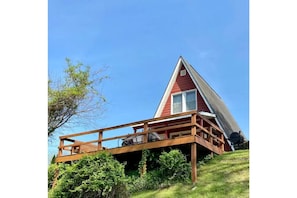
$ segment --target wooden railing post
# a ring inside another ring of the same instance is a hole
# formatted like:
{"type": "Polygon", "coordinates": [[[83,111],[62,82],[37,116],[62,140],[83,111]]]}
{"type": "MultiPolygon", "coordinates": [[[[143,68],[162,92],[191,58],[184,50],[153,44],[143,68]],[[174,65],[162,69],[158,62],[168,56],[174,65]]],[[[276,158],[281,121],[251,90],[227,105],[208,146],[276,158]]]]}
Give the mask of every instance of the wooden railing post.
{"type": "Polygon", "coordinates": [[[102,150],[102,143],[103,135],[103,131],[99,131],[98,138],[98,150],[102,150]]]}
{"type": "Polygon", "coordinates": [[[209,129],[210,135],[209,136],[209,140],[208,140],[212,145],[213,143],[213,136],[212,138],[213,132],[213,127],[210,126],[209,129]]]}
{"type": "Polygon", "coordinates": [[[200,122],[200,126],[203,127],[203,119],[201,117],[200,122]]]}
{"type": "Polygon", "coordinates": [[[197,114],[195,113],[193,113],[191,117],[191,123],[192,125],[191,130],[191,134],[192,136],[196,135],[197,130],[196,129],[196,125],[197,119],[196,121],[197,114]]]}
{"type": "Polygon", "coordinates": [[[62,156],[63,155],[63,151],[64,147],[63,149],[64,143],[64,139],[61,139],[60,137],[60,141],[59,148],[58,157],[62,156]]]}
{"type": "Polygon", "coordinates": [[[222,140],[221,144],[221,148],[224,153],[224,143],[225,145],[224,136],[222,132],[220,136],[222,137],[220,139],[222,140]]]}
{"type": "Polygon", "coordinates": [[[143,139],[143,143],[147,143],[148,141],[148,122],[145,122],[144,125],[144,133],[145,133],[143,137],[145,137],[143,139]]]}
{"type": "Polygon", "coordinates": [[[70,154],[72,155],[74,152],[75,147],[73,145],[71,148],[70,154]]]}

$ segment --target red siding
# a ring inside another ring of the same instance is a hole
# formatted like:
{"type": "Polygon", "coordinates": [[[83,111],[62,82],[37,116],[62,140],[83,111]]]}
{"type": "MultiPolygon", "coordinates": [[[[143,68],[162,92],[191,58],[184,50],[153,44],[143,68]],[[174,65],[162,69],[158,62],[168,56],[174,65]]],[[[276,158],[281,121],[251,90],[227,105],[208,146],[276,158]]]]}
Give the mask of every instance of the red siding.
{"type": "MultiPolygon", "coordinates": [[[[168,97],[163,110],[160,117],[170,115],[171,113],[171,95],[174,93],[180,92],[188,90],[195,89],[196,87],[194,83],[188,73],[187,72],[185,76],[179,76],[180,72],[179,70],[178,75],[176,81],[174,84],[170,93],[170,96],[168,97]]],[[[197,99],[198,111],[203,111],[210,112],[205,102],[197,90],[197,99]]],[[[185,69],[183,65],[181,68],[181,70],[185,69]]]]}
{"type": "MultiPolygon", "coordinates": [[[[196,86],[187,72],[185,76],[180,76],[180,72],[179,70],[178,75],[176,81],[173,86],[171,91],[169,97],[168,97],[163,110],[161,114],[161,118],[163,116],[171,115],[171,95],[174,93],[185,91],[193,89],[196,89],[196,86]]],[[[197,101],[198,111],[201,111],[210,112],[205,102],[200,94],[197,89],[197,101]]],[[[225,138],[225,151],[231,151],[231,148],[225,138]]],[[[218,125],[214,119],[211,121],[217,125],[218,125]]],[[[180,70],[181,70],[185,69],[183,65],[180,70]]]]}
{"type": "Polygon", "coordinates": [[[226,139],[225,137],[224,139],[225,143],[224,146],[224,150],[227,151],[232,151],[231,146],[229,145],[227,140],[226,139]]]}

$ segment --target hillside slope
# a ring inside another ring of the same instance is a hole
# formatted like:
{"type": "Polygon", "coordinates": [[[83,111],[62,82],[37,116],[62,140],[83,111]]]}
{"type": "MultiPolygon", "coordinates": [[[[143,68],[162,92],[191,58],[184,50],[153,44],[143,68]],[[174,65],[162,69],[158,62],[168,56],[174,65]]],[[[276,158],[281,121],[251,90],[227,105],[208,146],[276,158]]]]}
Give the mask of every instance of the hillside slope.
{"type": "Polygon", "coordinates": [[[205,164],[198,168],[198,182],[194,185],[187,185],[181,184],[175,185],[169,188],[155,191],[149,191],[138,193],[132,196],[134,198],[148,198],[152,197],[157,198],[168,198],[175,197],[182,198],[180,197],[193,198],[249,198],[249,150],[240,150],[233,152],[229,152],[222,155],[216,157],[205,164]]]}

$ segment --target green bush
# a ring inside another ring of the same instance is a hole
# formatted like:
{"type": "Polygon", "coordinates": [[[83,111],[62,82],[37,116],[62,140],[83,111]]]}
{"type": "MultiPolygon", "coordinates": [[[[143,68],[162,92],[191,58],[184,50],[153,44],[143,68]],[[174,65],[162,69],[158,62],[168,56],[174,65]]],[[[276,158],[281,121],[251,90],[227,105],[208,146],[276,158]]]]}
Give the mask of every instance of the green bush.
{"type": "Polygon", "coordinates": [[[197,168],[198,168],[206,164],[216,156],[218,155],[216,154],[212,154],[214,155],[209,154],[207,155],[202,158],[198,160],[197,164],[197,168]]]}
{"type": "Polygon", "coordinates": [[[50,164],[48,168],[48,189],[49,191],[52,187],[52,183],[53,184],[56,171],[58,168],[59,167],[55,164],[50,164]]]}
{"type": "MultiPolygon", "coordinates": [[[[156,160],[158,166],[154,165],[156,169],[152,170],[149,170],[141,176],[131,175],[127,177],[128,182],[128,189],[130,193],[140,192],[145,190],[149,190],[167,187],[175,183],[180,182],[188,182],[190,178],[191,169],[190,165],[187,161],[185,156],[178,150],[172,150],[169,152],[163,152],[158,156],[159,160],[156,160]]],[[[142,165],[143,158],[140,163],[142,165]]],[[[149,155],[145,157],[149,157],[149,155]]],[[[149,161],[151,160],[146,160],[149,161]]]]}
{"type": "Polygon", "coordinates": [[[162,181],[161,175],[159,170],[151,170],[153,171],[149,171],[141,177],[133,175],[132,176],[128,176],[128,191],[131,193],[140,192],[146,190],[150,190],[159,188],[163,180],[162,181]]]}
{"type": "Polygon", "coordinates": [[[129,197],[125,182],[124,166],[116,160],[115,160],[111,154],[105,152],[101,152],[96,155],[91,155],[85,156],[81,159],[74,163],[70,165],[63,165],[66,167],[60,171],[60,175],[58,181],[56,185],[53,189],[49,191],[49,197],[59,198],[58,197],[65,198],[63,197],[72,198],[78,198],[85,197],[83,198],[108,197],[115,197],[122,198],[129,197]]]}
{"type": "Polygon", "coordinates": [[[168,152],[163,152],[159,157],[160,170],[162,175],[162,177],[165,181],[180,182],[186,181],[190,179],[191,167],[189,162],[188,164],[186,157],[182,153],[180,150],[174,149],[167,153],[168,152]]]}

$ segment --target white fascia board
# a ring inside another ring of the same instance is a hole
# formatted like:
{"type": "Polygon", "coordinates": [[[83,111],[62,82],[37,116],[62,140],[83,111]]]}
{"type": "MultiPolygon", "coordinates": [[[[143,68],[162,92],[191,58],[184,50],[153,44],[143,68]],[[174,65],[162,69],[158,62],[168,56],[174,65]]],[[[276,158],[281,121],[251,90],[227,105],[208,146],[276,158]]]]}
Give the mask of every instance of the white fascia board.
{"type": "Polygon", "coordinates": [[[209,112],[201,111],[200,112],[199,111],[200,115],[204,116],[209,117],[215,118],[216,116],[217,115],[209,112]]]}

